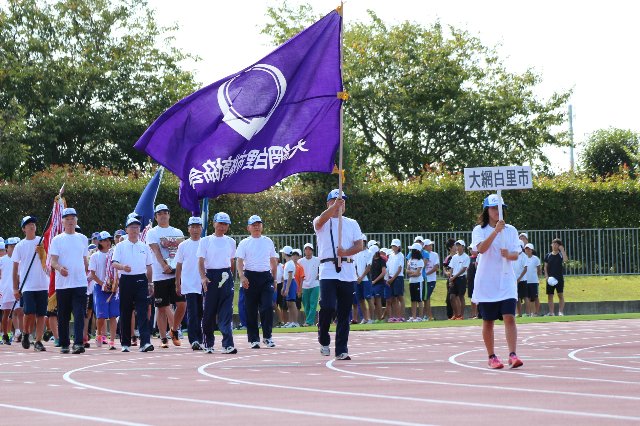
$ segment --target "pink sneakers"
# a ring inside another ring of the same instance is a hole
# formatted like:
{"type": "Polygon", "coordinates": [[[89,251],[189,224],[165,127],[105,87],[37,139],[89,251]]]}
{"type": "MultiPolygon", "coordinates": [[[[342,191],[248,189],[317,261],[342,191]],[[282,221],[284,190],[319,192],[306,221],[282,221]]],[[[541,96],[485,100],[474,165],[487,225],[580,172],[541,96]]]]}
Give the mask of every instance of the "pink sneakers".
{"type": "MultiPolygon", "coordinates": [[[[494,369],[502,369],[504,366],[497,356],[492,356],[494,357],[489,358],[488,364],[489,368],[494,369]]],[[[523,363],[519,364],[522,365],[522,364],[523,363]]]]}
{"type": "Polygon", "coordinates": [[[523,365],[523,363],[515,354],[511,354],[509,358],[509,364],[510,368],[517,368],[523,365]]]}

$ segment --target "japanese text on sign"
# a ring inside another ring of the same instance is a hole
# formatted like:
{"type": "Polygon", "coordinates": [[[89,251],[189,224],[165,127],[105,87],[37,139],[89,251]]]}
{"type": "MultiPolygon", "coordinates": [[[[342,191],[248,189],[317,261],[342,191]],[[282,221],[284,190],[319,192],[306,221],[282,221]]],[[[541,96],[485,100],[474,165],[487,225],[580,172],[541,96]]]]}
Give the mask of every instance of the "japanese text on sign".
{"type": "Polygon", "coordinates": [[[490,167],[468,168],[464,168],[465,186],[465,191],[486,191],[516,189],[525,189],[532,188],[532,175],[530,166],[504,166],[500,167],[490,167]]]}

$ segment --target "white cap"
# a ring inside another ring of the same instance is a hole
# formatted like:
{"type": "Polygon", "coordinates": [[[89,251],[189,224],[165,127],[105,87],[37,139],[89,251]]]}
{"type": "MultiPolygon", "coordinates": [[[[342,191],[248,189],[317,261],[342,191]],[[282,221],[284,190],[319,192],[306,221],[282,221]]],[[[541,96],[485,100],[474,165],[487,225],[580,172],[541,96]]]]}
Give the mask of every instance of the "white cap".
{"type": "Polygon", "coordinates": [[[126,223],[126,227],[130,226],[132,224],[136,224],[141,225],[141,222],[137,219],[134,217],[130,218],[128,218],[126,223]]]}
{"type": "Polygon", "coordinates": [[[103,231],[99,233],[98,238],[97,236],[98,241],[102,241],[104,240],[113,238],[110,233],[106,231],[103,231]]]}
{"type": "Polygon", "coordinates": [[[457,245],[460,245],[464,247],[466,247],[466,244],[464,240],[458,240],[454,243],[457,245]]]}
{"type": "Polygon", "coordinates": [[[558,280],[554,277],[552,276],[547,279],[547,284],[551,286],[556,286],[558,284],[558,280]]]}
{"type": "Polygon", "coordinates": [[[167,205],[165,204],[158,204],[155,208],[154,213],[157,213],[161,211],[169,211],[169,209],[167,205]]]}
{"type": "Polygon", "coordinates": [[[5,244],[4,242],[0,242],[0,250],[5,250],[5,244]]]}
{"type": "Polygon", "coordinates": [[[140,218],[143,216],[141,215],[134,211],[135,212],[131,212],[127,217],[128,218],[140,218]]]}
{"type": "Polygon", "coordinates": [[[398,239],[393,239],[391,243],[391,246],[401,247],[401,241],[398,239]]]}
{"type": "Polygon", "coordinates": [[[381,251],[388,255],[391,255],[393,252],[393,250],[389,248],[382,248],[381,251]]]}
{"type": "Polygon", "coordinates": [[[528,243],[525,245],[525,249],[528,248],[532,250],[534,250],[534,245],[532,243],[528,243]]]}
{"type": "Polygon", "coordinates": [[[419,241],[420,242],[424,242],[424,238],[421,236],[416,236],[414,239],[414,243],[419,241]]]}
{"type": "Polygon", "coordinates": [[[202,218],[197,216],[193,216],[188,219],[188,226],[195,225],[202,225],[203,223],[202,218]]]}
{"type": "Polygon", "coordinates": [[[314,249],[313,244],[309,243],[306,243],[303,247],[303,249],[310,248],[313,250],[314,249]]]}
{"type": "Polygon", "coordinates": [[[252,224],[260,222],[261,223],[263,222],[259,215],[252,215],[248,220],[248,225],[252,225],[252,224]]]}
{"type": "Polygon", "coordinates": [[[284,246],[280,251],[280,252],[290,256],[293,252],[293,248],[290,246],[284,246]]]}
{"type": "Polygon", "coordinates": [[[231,224],[231,220],[229,215],[227,213],[223,212],[219,212],[214,215],[214,222],[221,223],[231,224]]]}
{"type": "Polygon", "coordinates": [[[302,256],[302,253],[300,249],[293,249],[292,252],[292,254],[297,254],[298,256],[302,256]]]}
{"type": "Polygon", "coordinates": [[[528,239],[528,234],[523,232],[519,234],[519,237],[525,237],[528,241],[529,237],[528,239]]]}
{"type": "Polygon", "coordinates": [[[374,254],[380,251],[379,247],[376,245],[374,245],[369,248],[369,252],[372,254],[374,254]]]}
{"type": "Polygon", "coordinates": [[[434,243],[433,241],[427,238],[423,241],[423,245],[426,246],[433,245],[434,243]]]}
{"type": "Polygon", "coordinates": [[[62,213],[61,217],[63,218],[67,216],[77,216],[76,210],[73,208],[65,208],[62,213]]]}
{"type": "Polygon", "coordinates": [[[420,243],[416,242],[409,246],[408,248],[412,250],[417,250],[421,251],[423,247],[422,246],[420,243]]]}
{"type": "Polygon", "coordinates": [[[16,237],[11,237],[6,240],[5,245],[13,245],[17,244],[20,240],[20,238],[16,237]]]}
{"type": "Polygon", "coordinates": [[[375,245],[378,245],[378,242],[374,240],[370,240],[369,242],[368,240],[367,247],[369,248],[375,245]]]}

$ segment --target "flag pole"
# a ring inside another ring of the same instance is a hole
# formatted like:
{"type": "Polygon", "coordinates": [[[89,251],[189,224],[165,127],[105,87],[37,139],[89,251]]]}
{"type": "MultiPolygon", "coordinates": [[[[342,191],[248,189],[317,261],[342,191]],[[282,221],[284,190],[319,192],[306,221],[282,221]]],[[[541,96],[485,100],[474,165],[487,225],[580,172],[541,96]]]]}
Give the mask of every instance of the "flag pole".
{"type": "MultiPolygon", "coordinates": [[[[343,9],[344,3],[342,0],[337,11],[341,15],[340,42],[340,72],[343,91],[337,95],[342,99],[340,107],[339,150],[338,179],[339,177],[338,188],[338,196],[342,199],[343,189],[343,128],[344,102],[347,95],[344,90],[343,75],[343,38],[344,22],[343,9]]],[[[338,248],[341,248],[342,242],[342,223],[343,225],[342,216],[343,212],[341,208],[339,211],[338,232],[338,248]]],[[[337,256],[337,267],[341,268],[341,256],[337,256]]]]}

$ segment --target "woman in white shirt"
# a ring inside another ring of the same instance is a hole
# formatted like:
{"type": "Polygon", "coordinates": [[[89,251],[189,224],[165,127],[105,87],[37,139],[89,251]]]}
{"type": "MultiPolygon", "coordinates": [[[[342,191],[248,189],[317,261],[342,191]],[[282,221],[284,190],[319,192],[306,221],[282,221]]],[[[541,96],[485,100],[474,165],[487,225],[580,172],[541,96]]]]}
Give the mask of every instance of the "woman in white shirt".
{"type": "Polygon", "coordinates": [[[491,194],[483,201],[483,210],[478,219],[478,224],[472,231],[472,249],[479,253],[473,296],[473,302],[477,304],[483,320],[483,338],[489,357],[488,366],[495,369],[505,367],[494,353],[494,322],[498,319],[504,320],[506,338],[509,349],[509,367],[514,368],[522,366],[522,362],[516,355],[517,330],[515,320],[517,292],[516,277],[511,263],[519,258],[520,247],[517,230],[500,218],[498,206],[501,205],[506,208],[501,198],[496,194],[491,194]]]}

